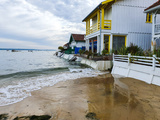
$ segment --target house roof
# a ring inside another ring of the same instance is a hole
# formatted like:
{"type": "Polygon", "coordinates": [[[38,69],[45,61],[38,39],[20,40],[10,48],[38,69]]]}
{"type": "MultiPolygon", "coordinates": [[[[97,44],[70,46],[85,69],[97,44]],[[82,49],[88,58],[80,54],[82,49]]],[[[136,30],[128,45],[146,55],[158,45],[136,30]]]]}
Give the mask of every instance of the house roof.
{"type": "Polygon", "coordinates": [[[84,40],[85,34],[71,34],[74,40],[78,42],[79,41],[86,41],[84,40]]]}
{"type": "Polygon", "coordinates": [[[71,34],[69,42],[70,45],[72,41],[81,42],[85,42],[84,37],[85,39],[85,34],[71,34]]]}
{"type": "Polygon", "coordinates": [[[160,11],[160,0],[158,0],[158,1],[154,3],[143,11],[146,13],[149,13],[156,12],[158,8],[160,11]]]}
{"type": "Polygon", "coordinates": [[[85,21],[91,16],[99,9],[104,5],[106,5],[111,2],[116,1],[114,0],[107,0],[102,2],[92,11],[90,11],[92,12],[88,14],[82,21],[83,23],[85,21]]]}
{"type": "Polygon", "coordinates": [[[69,43],[67,43],[62,46],[66,46],[67,47],[69,43]]]}

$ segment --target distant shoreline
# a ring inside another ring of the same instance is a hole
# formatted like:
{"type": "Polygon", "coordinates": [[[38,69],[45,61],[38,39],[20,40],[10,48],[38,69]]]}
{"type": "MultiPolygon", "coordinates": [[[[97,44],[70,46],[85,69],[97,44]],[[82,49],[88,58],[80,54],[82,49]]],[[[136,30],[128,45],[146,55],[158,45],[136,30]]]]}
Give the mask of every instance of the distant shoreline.
{"type": "Polygon", "coordinates": [[[29,51],[27,50],[36,51],[57,51],[53,49],[28,49],[16,48],[0,48],[0,50],[11,50],[24,51],[29,51]]]}

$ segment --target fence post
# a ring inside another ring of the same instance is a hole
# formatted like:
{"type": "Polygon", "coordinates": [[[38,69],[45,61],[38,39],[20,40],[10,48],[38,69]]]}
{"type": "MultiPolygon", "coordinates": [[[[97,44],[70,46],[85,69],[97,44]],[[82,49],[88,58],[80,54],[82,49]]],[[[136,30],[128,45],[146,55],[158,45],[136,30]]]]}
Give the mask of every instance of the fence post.
{"type": "Polygon", "coordinates": [[[131,54],[129,52],[128,57],[128,66],[130,63],[131,54]]]}
{"type": "Polygon", "coordinates": [[[153,69],[154,72],[155,68],[156,60],[156,55],[153,55],[152,59],[153,59],[152,65],[153,69]]]}
{"type": "Polygon", "coordinates": [[[114,65],[115,57],[114,59],[115,56],[113,52],[113,59],[112,57],[113,61],[113,65],[114,65]]]}

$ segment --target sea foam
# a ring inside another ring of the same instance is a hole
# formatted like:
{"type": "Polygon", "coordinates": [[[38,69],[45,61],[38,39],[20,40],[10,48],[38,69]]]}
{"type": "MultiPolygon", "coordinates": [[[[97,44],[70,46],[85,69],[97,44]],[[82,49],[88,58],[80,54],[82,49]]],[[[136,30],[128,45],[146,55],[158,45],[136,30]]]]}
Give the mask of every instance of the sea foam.
{"type": "Polygon", "coordinates": [[[90,68],[87,68],[83,69],[69,69],[69,72],[65,72],[54,75],[44,76],[34,77],[23,80],[18,81],[18,82],[11,85],[5,86],[0,88],[0,106],[4,106],[19,102],[23,100],[25,98],[31,96],[31,92],[37,90],[38,90],[44,87],[51,86],[52,86],[61,81],[71,80],[79,78],[88,77],[94,77],[98,75],[103,74],[102,72],[95,70],[94,70],[90,68]]]}

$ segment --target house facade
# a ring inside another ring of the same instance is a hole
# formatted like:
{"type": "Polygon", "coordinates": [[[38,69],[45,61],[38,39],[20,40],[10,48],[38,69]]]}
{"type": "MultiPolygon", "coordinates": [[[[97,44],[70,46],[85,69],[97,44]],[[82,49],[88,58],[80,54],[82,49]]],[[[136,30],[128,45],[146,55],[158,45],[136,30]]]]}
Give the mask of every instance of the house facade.
{"type": "Polygon", "coordinates": [[[67,43],[63,45],[63,47],[66,51],[68,49],[69,45],[69,43],[67,43]]]}
{"type": "Polygon", "coordinates": [[[107,0],[103,2],[102,2],[89,14],[81,21],[86,22],[86,38],[85,36],[86,42],[86,49],[89,50],[89,45],[90,41],[97,40],[97,53],[101,53],[104,49],[109,51],[113,50],[117,50],[121,48],[123,46],[128,46],[132,43],[136,45],[137,45],[143,49],[149,49],[151,45],[151,35],[152,31],[151,29],[152,25],[150,22],[146,24],[146,14],[143,13],[144,9],[154,2],[156,2],[156,0],[107,0]]]}
{"type": "Polygon", "coordinates": [[[150,19],[147,20],[150,21],[151,18],[152,20],[152,37],[151,48],[152,50],[156,48],[156,47],[159,48],[160,46],[160,0],[158,0],[158,1],[154,3],[144,10],[144,14],[145,12],[149,17],[150,19]]]}
{"type": "Polygon", "coordinates": [[[71,34],[69,42],[69,47],[71,47],[71,50],[72,48],[74,54],[80,53],[79,52],[80,49],[85,49],[85,42],[84,37],[85,39],[85,34],[71,34]]]}

